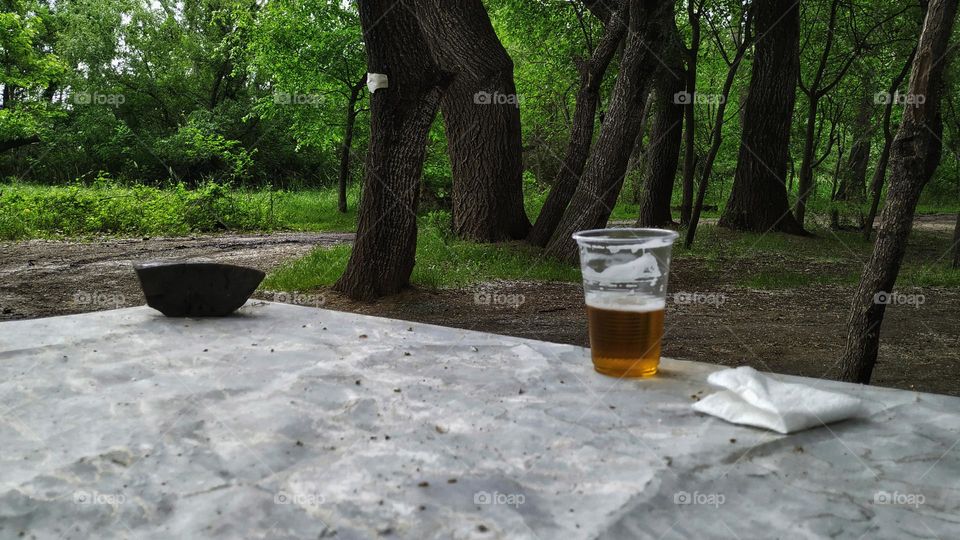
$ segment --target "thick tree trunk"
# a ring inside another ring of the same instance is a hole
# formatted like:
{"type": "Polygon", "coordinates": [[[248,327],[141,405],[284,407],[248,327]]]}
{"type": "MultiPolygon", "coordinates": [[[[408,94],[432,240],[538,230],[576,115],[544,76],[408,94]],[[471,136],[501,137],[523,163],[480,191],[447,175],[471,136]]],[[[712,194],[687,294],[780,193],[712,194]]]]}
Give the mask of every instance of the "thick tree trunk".
{"type": "Polygon", "coordinates": [[[580,89],[577,95],[571,135],[562,165],[553,181],[552,187],[537,219],[529,234],[528,241],[534,245],[545,246],[554,232],[577,186],[588,156],[594,133],[597,107],[599,102],[601,85],[608,67],[626,34],[626,25],[623,8],[611,13],[605,29],[604,34],[588,62],[580,67],[580,89]]]}
{"type": "Polygon", "coordinates": [[[893,133],[891,125],[891,119],[894,102],[893,98],[912,66],[917,51],[915,47],[900,72],[892,82],[888,94],[889,98],[885,106],[882,124],[884,136],[884,143],[871,182],[871,205],[863,225],[863,240],[869,240],[872,233],[882,194],[893,138],[893,133]]]}
{"type": "Polygon", "coordinates": [[[360,99],[362,91],[366,82],[366,75],[364,75],[358,83],[351,87],[351,93],[348,100],[345,131],[341,147],[340,164],[338,175],[338,211],[345,214],[348,210],[347,197],[347,191],[350,174],[350,165],[352,149],[352,144],[356,119],[358,114],[357,105],[360,99]]]}
{"type": "Polygon", "coordinates": [[[371,138],[367,154],[363,195],[360,204],[356,239],[346,270],[333,288],[355,299],[370,299],[398,292],[407,285],[414,265],[417,233],[416,214],[420,182],[428,132],[439,105],[444,76],[429,56],[416,16],[404,7],[396,8],[394,0],[360,0],[359,11],[366,46],[368,72],[387,74],[390,87],[380,89],[371,95],[371,138]]]}
{"type": "Polygon", "coordinates": [[[851,308],[846,345],[841,360],[841,380],[869,384],[877,358],[880,330],[886,307],[893,291],[911,230],[916,206],[923,188],[935,171],[940,161],[942,125],[940,107],[945,55],[957,8],[957,0],[930,0],[910,78],[908,96],[924,96],[923,104],[905,106],[903,119],[891,150],[891,175],[887,201],[881,217],[881,225],[871,258],[866,266],[851,308]]]}
{"type": "Polygon", "coordinates": [[[758,38],[755,48],[753,68],[744,115],[743,133],[733,185],[729,199],[720,221],[721,226],[739,230],[765,232],[773,230],[796,234],[807,234],[791,213],[785,183],[788,150],[795,97],[799,58],[799,6],[792,0],[757,0],[754,6],[755,34],[758,38]]]}
{"type": "Polygon", "coordinates": [[[664,16],[672,13],[665,0],[629,0],[629,29],[617,79],[612,94],[609,110],[575,193],[546,249],[547,255],[564,261],[575,262],[578,248],[570,235],[580,230],[604,227],[615,204],[622,186],[628,160],[640,126],[642,109],[649,90],[649,81],[658,64],[657,57],[662,51],[664,39],[672,22],[664,16]]]}
{"type": "Polygon", "coordinates": [[[689,23],[691,28],[691,46],[686,52],[685,89],[690,98],[688,103],[684,106],[684,126],[683,130],[684,144],[684,160],[682,184],[682,195],[680,213],[680,225],[686,225],[690,223],[693,207],[694,181],[696,167],[695,128],[696,122],[694,97],[696,93],[696,88],[698,61],[701,37],[700,20],[701,14],[695,10],[694,0],[688,0],[687,10],[689,23]]]}
{"type": "Polygon", "coordinates": [[[674,25],[670,31],[675,35],[668,39],[661,58],[666,65],[657,71],[656,84],[655,118],[651,134],[651,141],[645,156],[646,165],[643,186],[639,202],[640,206],[637,226],[646,227],[660,227],[672,224],[671,201],[677,172],[682,136],[685,103],[678,103],[677,95],[685,90],[684,64],[681,52],[674,44],[679,42],[679,35],[674,25]]]}
{"type": "MultiPolygon", "coordinates": [[[[481,0],[460,0],[453,2],[438,0],[419,0],[415,5],[430,51],[444,71],[453,74],[453,80],[444,93],[441,104],[453,176],[452,207],[454,232],[460,237],[489,242],[526,238],[530,228],[523,204],[522,181],[522,147],[519,100],[513,78],[513,62],[496,35],[481,0]]],[[[424,49],[417,54],[428,54],[424,49]]]]}

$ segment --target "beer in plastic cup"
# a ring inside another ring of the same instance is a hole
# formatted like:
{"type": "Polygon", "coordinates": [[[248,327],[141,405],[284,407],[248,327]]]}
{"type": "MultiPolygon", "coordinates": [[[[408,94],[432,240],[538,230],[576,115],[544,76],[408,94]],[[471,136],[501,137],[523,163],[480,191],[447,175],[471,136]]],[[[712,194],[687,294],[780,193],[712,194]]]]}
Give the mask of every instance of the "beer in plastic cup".
{"type": "Polygon", "coordinates": [[[596,372],[618,377],[646,377],[656,374],[659,364],[668,278],[672,246],[679,234],[670,230],[632,228],[584,230],[573,235],[579,246],[592,358],[596,372]]]}

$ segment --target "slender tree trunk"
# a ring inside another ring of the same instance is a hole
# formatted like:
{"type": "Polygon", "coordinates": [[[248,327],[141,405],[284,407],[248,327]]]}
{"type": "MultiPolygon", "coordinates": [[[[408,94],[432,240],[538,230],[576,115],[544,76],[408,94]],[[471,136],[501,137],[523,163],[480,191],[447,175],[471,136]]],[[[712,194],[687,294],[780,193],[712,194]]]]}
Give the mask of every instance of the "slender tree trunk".
{"type": "Polygon", "coordinates": [[[855,122],[855,139],[850,151],[846,168],[841,176],[840,188],[837,193],[835,200],[860,202],[864,200],[866,187],[866,177],[868,169],[874,131],[871,119],[876,106],[873,96],[869,91],[869,81],[865,80],[863,93],[855,122]]]}
{"type": "Polygon", "coordinates": [[[842,184],[841,173],[842,163],[845,152],[844,142],[845,140],[845,133],[841,132],[838,138],[837,145],[837,157],[835,160],[834,168],[831,185],[831,200],[835,200],[839,191],[843,188],[842,184]]]}
{"type": "Polygon", "coordinates": [[[841,360],[841,380],[869,384],[878,355],[880,331],[889,297],[893,291],[911,230],[916,206],[923,188],[935,171],[940,161],[942,125],[940,107],[945,55],[957,8],[957,0],[930,0],[910,78],[908,96],[925,96],[924,103],[905,106],[903,119],[891,150],[891,175],[887,201],[881,217],[881,225],[871,258],[867,264],[851,308],[846,345],[841,360]]]}
{"type": "MultiPolygon", "coordinates": [[[[453,74],[453,80],[444,93],[441,104],[453,176],[452,207],[454,232],[460,237],[489,242],[526,238],[530,228],[523,204],[522,181],[522,145],[520,115],[520,98],[517,94],[513,76],[513,62],[496,35],[481,0],[420,0],[414,3],[430,50],[443,70],[453,74]]],[[[428,54],[425,49],[417,54],[428,54]]]]}
{"type": "MultiPolygon", "coordinates": [[[[837,144],[837,156],[833,173],[831,193],[831,200],[837,200],[840,190],[844,189],[844,181],[842,177],[841,169],[843,164],[844,148],[844,136],[841,135],[837,144]]],[[[831,227],[834,229],[840,229],[840,218],[838,209],[834,208],[831,211],[831,227]]]]}
{"type": "Polygon", "coordinates": [[[808,99],[808,106],[804,141],[798,185],[798,196],[795,204],[794,213],[797,221],[801,226],[805,223],[806,207],[809,196],[815,190],[814,163],[817,144],[817,114],[820,100],[826,93],[821,87],[834,40],[839,0],[832,0],[830,7],[830,13],[826,29],[826,40],[822,50],[813,81],[809,87],[804,87],[800,78],[801,87],[808,99]]]}
{"type": "Polygon", "coordinates": [[[815,182],[813,169],[814,153],[817,141],[816,132],[820,96],[814,93],[808,96],[808,107],[805,128],[805,138],[802,152],[798,186],[798,195],[795,203],[794,212],[797,221],[802,225],[805,220],[806,204],[810,194],[815,189],[815,182]]]}
{"type": "Polygon", "coordinates": [[[788,148],[788,157],[787,155],[788,163],[789,173],[787,185],[787,189],[788,193],[792,192],[794,187],[795,180],[796,174],[796,170],[795,161],[792,152],[788,148]]]}
{"type": "Polygon", "coordinates": [[[371,299],[395,293],[407,286],[415,261],[417,227],[416,216],[420,181],[425,153],[427,134],[440,102],[440,93],[445,80],[440,68],[431,59],[416,17],[405,7],[396,8],[394,0],[360,0],[359,11],[366,47],[368,72],[387,74],[390,87],[380,89],[370,96],[371,138],[367,154],[363,195],[359,209],[357,235],[346,270],[333,288],[355,299],[371,299]]]}
{"type": "Polygon", "coordinates": [[[686,52],[685,89],[690,98],[688,103],[684,106],[684,126],[683,130],[684,144],[684,159],[682,185],[682,195],[680,213],[680,225],[686,225],[690,223],[693,207],[694,179],[697,161],[695,144],[696,126],[694,97],[696,93],[696,87],[699,51],[701,38],[700,15],[695,9],[694,0],[688,0],[687,9],[689,22],[691,29],[691,46],[686,52]]]}
{"type": "Polygon", "coordinates": [[[956,269],[960,267],[960,213],[958,213],[957,220],[955,227],[953,238],[953,258],[952,267],[956,269]]]}
{"type": "Polygon", "coordinates": [[[871,204],[863,225],[863,240],[869,240],[872,233],[882,194],[893,138],[893,133],[891,125],[891,119],[894,102],[893,97],[906,77],[913,63],[917,52],[915,47],[900,72],[893,80],[888,93],[888,100],[885,106],[882,123],[884,136],[884,143],[871,182],[871,204]]]}
{"type": "Polygon", "coordinates": [[[791,212],[786,192],[785,177],[799,60],[799,6],[794,0],[755,0],[754,9],[756,43],[753,68],[744,115],[743,133],[733,185],[728,202],[720,221],[721,226],[739,230],[765,232],[773,230],[796,234],[807,234],[791,212]]]}
{"type": "Polygon", "coordinates": [[[750,30],[750,16],[745,23],[746,30],[743,40],[737,50],[735,55],[728,68],[710,137],[710,148],[706,156],[702,173],[685,238],[685,245],[688,249],[693,245],[699,221],[704,205],[704,201],[715,160],[719,152],[722,141],[722,131],[725,120],[724,115],[729,96],[737,73],[747,50],[752,43],[752,34],[750,30]]]}
{"type": "MultiPolygon", "coordinates": [[[[635,171],[645,170],[647,146],[647,136],[649,133],[648,125],[656,96],[656,92],[651,90],[646,99],[641,114],[640,126],[628,163],[625,177],[629,178],[635,171]]],[[[643,180],[642,175],[634,175],[640,177],[634,181],[632,188],[631,201],[635,204],[639,204],[643,185],[643,180]]]]}
{"type": "Polygon", "coordinates": [[[580,88],[577,95],[571,135],[562,165],[553,181],[552,187],[544,204],[527,240],[534,245],[545,246],[556,229],[571,198],[576,189],[588,156],[594,132],[601,85],[610,62],[623,41],[627,29],[623,6],[612,13],[606,25],[604,34],[588,62],[580,66],[580,88]]]}
{"type": "Polygon", "coordinates": [[[639,129],[641,111],[649,90],[649,81],[658,64],[657,57],[662,51],[664,38],[668,33],[668,25],[673,23],[664,16],[671,13],[664,0],[629,0],[629,29],[617,79],[612,94],[609,110],[575,193],[546,249],[546,255],[573,263],[577,257],[577,247],[571,236],[578,230],[604,227],[621,190],[630,153],[639,129]]]}
{"type": "Polygon", "coordinates": [[[348,210],[347,197],[347,191],[350,174],[350,165],[355,124],[356,118],[358,114],[357,105],[361,97],[361,93],[366,82],[366,74],[351,88],[351,93],[348,100],[345,131],[343,141],[341,146],[340,165],[338,175],[338,211],[345,214],[348,210]]]}
{"type": "Polygon", "coordinates": [[[677,172],[682,135],[685,103],[676,97],[685,90],[684,65],[682,53],[674,43],[679,43],[679,34],[674,24],[670,31],[674,36],[669,38],[660,59],[669,67],[658,70],[655,82],[656,107],[650,145],[646,153],[646,163],[643,187],[639,201],[640,208],[637,226],[646,227],[660,227],[672,224],[671,201],[677,172]]]}
{"type": "MultiPolygon", "coordinates": [[[[866,186],[866,178],[873,139],[874,131],[871,119],[876,106],[874,97],[869,90],[871,86],[869,79],[863,78],[863,91],[854,125],[854,141],[852,145],[845,170],[840,171],[842,153],[837,162],[837,172],[834,177],[839,176],[839,184],[832,197],[833,201],[847,201],[861,203],[865,200],[866,186]]],[[[831,213],[831,221],[834,228],[838,228],[842,226],[839,208],[834,207],[831,213]]],[[[860,220],[864,216],[860,211],[860,220]]]]}

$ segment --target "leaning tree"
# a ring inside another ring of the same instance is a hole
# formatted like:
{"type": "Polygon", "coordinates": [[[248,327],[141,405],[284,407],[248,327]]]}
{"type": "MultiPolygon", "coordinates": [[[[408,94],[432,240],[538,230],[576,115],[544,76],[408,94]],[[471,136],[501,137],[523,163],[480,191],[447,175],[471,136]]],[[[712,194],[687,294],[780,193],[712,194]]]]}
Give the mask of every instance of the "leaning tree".
{"type": "Polygon", "coordinates": [[[942,147],[941,137],[943,130],[940,104],[948,41],[952,30],[957,8],[957,0],[930,0],[912,67],[908,89],[908,104],[904,110],[902,122],[892,145],[890,156],[890,175],[888,193],[874,250],[862,276],[851,307],[846,345],[841,360],[841,379],[869,384],[878,353],[880,328],[898,275],[912,227],[915,210],[922,191],[939,164],[942,147]]]}
{"type": "Polygon", "coordinates": [[[548,244],[545,251],[548,256],[573,262],[577,256],[576,245],[571,236],[578,230],[605,227],[622,187],[631,151],[640,129],[642,112],[650,87],[651,76],[659,65],[657,57],[661,54],[665,39],[673,22],[670,18],[673,12],[664,0],[629,0],[628,5],[628,31],[625,47],[608,109],[599,134],[574,194],[548,244]]]}
{"type": "MultiPolygon", "coordinates": [[[[615,9],[600,12],[597,17],[605,17],[605,32],[588,60],[576,62],[580,74],[579,89],[576,99],[569,141],[561,165],[554,178],[551,189],[527,240],[534,245],[545,246],[555,231],[576,189],[588,157],[594,133],[601,86],[608,67],[622,44],[627,28],[625,18],[627,2],[621,0],[615,5],[615,9]]],[[[605,6],[601,1],[588,4],[594,11],[605,6]]]]}

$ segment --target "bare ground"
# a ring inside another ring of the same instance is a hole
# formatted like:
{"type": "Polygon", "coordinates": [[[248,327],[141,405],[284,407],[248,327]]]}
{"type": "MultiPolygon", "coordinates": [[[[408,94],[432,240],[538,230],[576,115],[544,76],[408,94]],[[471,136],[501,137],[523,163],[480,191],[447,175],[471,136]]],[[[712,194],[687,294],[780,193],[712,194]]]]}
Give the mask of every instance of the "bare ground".
{"type": "Polygon", "coordinates": [[[40,240],[0,243],[0,320],[42,317],[141,305],[145,302],[132,267],[133,262],[160,260],[207,260],[248,266],[268,271],[284,261],[305,255],[314,247],[352,240],[353,234],[331,233],[276,233],[272,234],[222,235],[207,235],[171,238],[108,239],[85,242],[40,240]]]}
{"type": "MultiPolygon", "coordinates": [[[[845,323],[854,286],[818,285],[779,290],[761,290],[717,285],[736,282],[732,274],[743,269],[717,270],[696,259],[678,259],[671,273],[671,291],[663,355],[730,366],[751,365],[762,370],[818,377],[834,378],[845,335],[845,323]],[[693,303],[675,293],[701,294],[693,303]]],[[[92,242],[46,241],[0,243],[0,319],[32,318],[143,304],[131,263],[136,260],[181,259],[214,259],[269,270],[285,260],[301,256],[315,246],[351,241],[350,234],[279,233],[270,235],[230,235],[121,240],[111,239],[92,242]]],[[[587,334],[580,286],[562,283],[496,282],[468,289],[412,290],[374,303],[357,303],[328,291],[313,291],[311,296],[289,296],[290,300],[322,305],[327,308],[587,346],[587,334]]],[[[880,360],[874,375],[874,384],[912,390],[960,395],[960,290],[925,288],[922,306],[890,305],[883,328],[880,360]]],[[[919,218],[918,227],[952,232],[952,217],[939,218],[919,218]]],[[[776,259],[753,263],[775,273],[781,266],[776,259]]],[[[814,274],[824,269],[814,267],[800,270],[814,274]]],[[[260,293],[260,297],[275,301],[276,295],[260,293]]]]}

